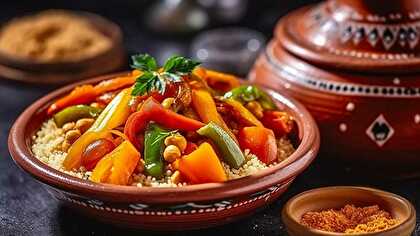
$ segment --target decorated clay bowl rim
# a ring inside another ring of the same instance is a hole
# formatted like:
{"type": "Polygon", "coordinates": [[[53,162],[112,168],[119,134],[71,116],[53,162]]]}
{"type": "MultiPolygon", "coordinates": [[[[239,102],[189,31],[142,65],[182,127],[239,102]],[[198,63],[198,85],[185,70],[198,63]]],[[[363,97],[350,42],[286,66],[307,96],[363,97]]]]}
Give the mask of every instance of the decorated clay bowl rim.
{"type": "Polygon", "coordinates": [[[117,73],[98,77],[80,82],[74,83],[54,91],[37,100],[22,113],[15,122],[9,133],[8,145],[10,153],[13,159],[20,167],[40,181],[46,184],[68,192],[95,197],[105,200],[120,202],[140,200],[147,203],[178,203],[188,201],[209,201],[230,198],[253,193],[267,189],[278,183],[285,183],[293,179],[311,163],[317,154],[320,143],[319,130],[314,120],[307,110],[299,103],[294,100],[267,89],[277,103],[281,104],[291,112],[295,119],[298,126],[300,143],[293,154],[284,161],[272,167],[262,170],[255,174],[222,183],[211,183],[191,185],[179,187],[149,187],[141,188],[134,186],[121,186],[106,184],[100,184],[68,175],[47,165],[35,157],[31,150],[32,137],[41,125],[34,122],[34,117],[43,115],[45,122],[45,113],[48,106],[51,102],[79,85],[98,82],[105,79],[109,79],[127,73],[117,73]],[[32,129],[32,133],[28,133],[28,125],[37,126],[32,129]]]}
{"type": "Polygon", "coordinates": [[[412,226],[414,230],[416,215],[416,211],[413,205],[405,198],[396,194],[378,189],[373,188],[369,187],[355,186],[332,186],[328,187],[324,187],[312,189],[301,193],[288,200],[284,207],[283,206],[282,215],[283,221],[286,222],[286,227],[293,228],[302,232],[306,232],[315,235],[337,236],[350,235],[360,236],[381,235],[385,233],[388,235],[394,235],[397,233],[401,233],[400,231],[403,227],[408,229],[412,226]],[[368,194],[370,193],[375,195],[379,198],[387,198],[387,202],[397,202],[401,203],[405,207],[408,217],[401,222],[400,222],[395,226],[389,229],[377,232],[362,233],[356,234],[350,234],[330,232],[309,228],[303,225],[294,218],[291,214],[291,208],[294,203],[298,201],[303,197],[317,193],[322,193],[331,192],[334,191],[363,191],[363,194],[368,194]]]}
{"type": "MultiPolygon", "coordinates": [[[[41,70],[45,69],[52,70],[62,70],[63,67],[72,68],[76,68],[85,67],[89,64],[93,63],[99,59],[117,50],[122,50],[121,45],[122,45],[123,35],[121,29],[117,24],[110,20],[97,14],[91,12],[79,10],[51,9],[53,11],[63,12],[69,14],[81,17],[92,25],[100,33],[111,41],[111,46],[106,50],[98,54],[77,60],[67,60],[56,62],[46,62],[19,57],[15,57],[4,52],[0,52],[0,62],[8,66],[26,69],[31,68],[37,70],[41,70]]],[[[8,19],[4,24],[0,24],[0,31],[4,26],[4,25],[20,17],[8,19]]],[[[21,17],[33,16],[43,11],[36,11],[38,12],[32,12],[24,15],[21,17]]]]}

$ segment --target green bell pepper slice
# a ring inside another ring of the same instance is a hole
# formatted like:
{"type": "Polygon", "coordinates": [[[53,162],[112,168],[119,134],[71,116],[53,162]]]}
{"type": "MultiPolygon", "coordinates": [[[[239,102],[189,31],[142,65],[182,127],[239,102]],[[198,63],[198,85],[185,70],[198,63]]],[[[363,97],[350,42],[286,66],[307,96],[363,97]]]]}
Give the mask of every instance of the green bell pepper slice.
{"type": "Polygon", "coordinates": [[[74,105],[76,106],[71,106],[66,108],[59,112],[54,115],[53,118],[57,126],[60,127],[69,122],[76,121],[82,118],[95,118],[99,116],[99,115],[102,111],[102,109],[89,106],[85,105],[74,105]]]}
{"type": "Polygon", "coordinates": [[[250,85],[242,85],[224,94],[223,98],[227,99],[232,98],[242,103],[244,103],[252,101],[258,101],[265,110],[273,110],[277,109],[276,105],[275,104],[268,94],[261,89],[256,86],[250,85]]]}
{"type": "Polygon", "coordinates": [[[222,128],[213,122],[212,121],[198,130],[197,133],[210,139],[213,141],[222,155],[224,161],[230,166],[236,169],[242,166],[245,162],[245,158],[243,153],[238,145],[228,133],[222,128]]]}
{"type": "Polygon", "coordinates": [[[163,175],[164,170],[164,166],[163,153],[164,149],[163,147],[165,138],[174,132],[166,130],[154,123],[149,123],[147,127],[145,132],[144,143],[144,154],[145,168],[146,174],[154,177],[159,178],[163,175]]]}

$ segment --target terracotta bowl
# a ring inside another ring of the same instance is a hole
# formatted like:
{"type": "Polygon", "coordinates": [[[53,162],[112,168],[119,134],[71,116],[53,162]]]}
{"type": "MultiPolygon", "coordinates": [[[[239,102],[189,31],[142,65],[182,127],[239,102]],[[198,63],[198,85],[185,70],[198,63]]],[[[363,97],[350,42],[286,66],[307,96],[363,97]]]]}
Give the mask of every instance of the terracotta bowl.
{"type": "Polygon", "coordinates": [[[203,184],[174,188],[140,188],[132,186],[120,186],[95,183],[67,175],[48,166],[35,158],[31,150],[32,137],[46,119],[46,109],[53,100],[68,92],[77,85],[84,83],[93,83],[119,75],[114,74],[96,78],[67,86],[51,93],[40,99],[25,110],[16,121],[10,132],[8,144],[11,155],[15,162],[24,170],[41,182],[54,197],[76,209],[99,220],[130,227],[157,230],[181,230],[210,227],[227,223],[239,218],[250,214],[272,202],[285,192],[296,176],[304,170],[313,160],[317,154],[320,142],[319,132],[315,123],[311,116],[305,108],[294,100],[279,94],[271,90],[267,90],[279,107],[286,110],[295,118],[298,129],[297,135],[298,145],[296,151],[285,161],[273,167],[261,171],[254,175],[223,183],[215,183],[203,184]]]}
{"type": "Polygon", "coordinates": [[[80,11],[76,11],[60,10],[60,11],[74,14],[86,19],[92,25],[101,33],[111,41],[111,47],[102,53],[91,57],[75,61],[49,62],[41,62],[13,56],[8,54],[0,53],[0,78],[15,80],[32,83],[49,84],[59,84],[76,81],[82,79],[111,72],[122,68],[125,63],[125,54],[122,43],[123,38],[121,30],[118,25],[98,15],[92,13],[80,11]]]}
{"type": "Polygon", "coordinates": [[[378,205],[383,209],[391,213],[393,217],[397,219],[400,223],[396,226],[388,230],[375,233],[355,234],[350,234],[355,236],[361,235],[366,236],[396,236],[410,236],[415,229],[416,214],[415,209],[411,203],[403,197],[387,192],[372,188],[343,186],[329,187],[315,189],[307,191],[296,196],[289,200],[284,207],[282,213],[282,218],[287,228],[288,233],[292,236],[340,236],[349,234],[327,232],[309,228],[300,224],[300,220],[303,214],[309,211],[318,211],[326,209],[338,209],[347,204],[354,204],[359,206],[378,205]]]}

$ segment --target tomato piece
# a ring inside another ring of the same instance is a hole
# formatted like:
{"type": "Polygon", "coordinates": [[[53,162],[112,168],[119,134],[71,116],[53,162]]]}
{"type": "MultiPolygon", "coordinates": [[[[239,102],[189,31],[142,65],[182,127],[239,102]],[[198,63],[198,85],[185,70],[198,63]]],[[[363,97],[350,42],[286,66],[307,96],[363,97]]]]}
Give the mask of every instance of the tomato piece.
{"type": "Polygon", "coordinates": [[[246,127],[242,128],[239,132],[239,142],[242,149],[249,149],[251,153],[256,155],[260,161],[264,162],[265,164],[269,164],[277,160],[277,145],[275,136],[272,130],[262,127],[258,127],[246,127]]]}
{"type": "Polygon", "coordinates": [[[195,143],[189,142],[187,142],[187,145],[184,151],[184,154],[187,155],[191,153],[197,149],[198,147],[195,143]]]}
{"type": "Polygon", "coordinates": [[[265,111],[264,114],[263,118],[261,120],[265,127],[266,127],[274,131],[275,134],[280,137],[288,134],[292,131],[294,124],[292,117],[286,112],[278,111],[265,111]]]}

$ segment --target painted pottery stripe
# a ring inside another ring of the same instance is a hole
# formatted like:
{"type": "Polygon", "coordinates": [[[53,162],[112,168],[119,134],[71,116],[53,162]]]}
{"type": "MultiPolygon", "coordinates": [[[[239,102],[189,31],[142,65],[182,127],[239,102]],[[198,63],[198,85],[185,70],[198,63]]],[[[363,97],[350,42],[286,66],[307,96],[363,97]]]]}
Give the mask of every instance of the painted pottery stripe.
{"type": "Polygon", "coordinates": [[[416,97],[414,98],[420,97],[420,87],[410,87],[388,86],[365,85],[361,84],[330,81],[319,77],[313,76],[309,76],[290,66],[283,64],[276,59],[273,52],[274,48],[274,44],[270,43],[267,47],[264,54],[269,63],[282,77],[292,83],[298,84],[311,89],[339,95],[351,96],[374,97],[410,98],[416,97]]]}

